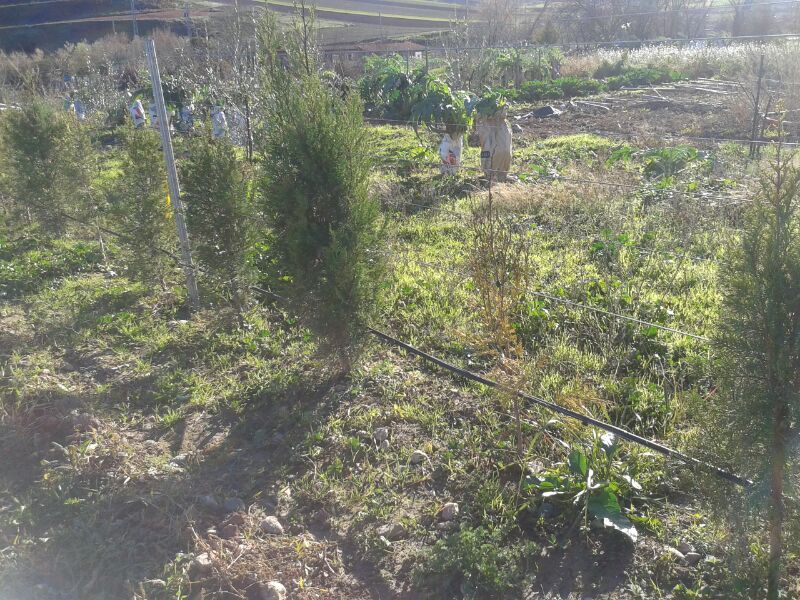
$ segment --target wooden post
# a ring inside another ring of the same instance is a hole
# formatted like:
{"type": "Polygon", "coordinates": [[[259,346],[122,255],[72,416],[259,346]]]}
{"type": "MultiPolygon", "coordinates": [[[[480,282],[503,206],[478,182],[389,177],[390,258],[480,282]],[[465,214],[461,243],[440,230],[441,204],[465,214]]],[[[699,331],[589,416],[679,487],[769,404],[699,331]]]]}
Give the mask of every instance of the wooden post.
{"type": "Polygon", "coordinates": [[[751,142],[749,155],[751,159],[755,157],[758,144],[756,142],[756,138],[758,131],[758,122],[760,114],[760,101],[762,82],[764,74],[764,68],[765,54],[761,52],[759,69],[758,73],[757,86],[754,103],[753,117],[751,133],[751,142]]]}
{"type": "Polygon", "coordinates": [[[181,201],[179,184],[169,128],[169,118],[166,110],[158,65],[154,40],[150,37],[145,44],[149,72],[151,76],[153,94],[158,114],[159,127],[166,168],[171,203],[177,231],[180,242],[182,265],[186,276],[188,295],[191,308],[195,311],[199,309],[199,297],[188,234],[185,223],[183,206],[181,201]]]}

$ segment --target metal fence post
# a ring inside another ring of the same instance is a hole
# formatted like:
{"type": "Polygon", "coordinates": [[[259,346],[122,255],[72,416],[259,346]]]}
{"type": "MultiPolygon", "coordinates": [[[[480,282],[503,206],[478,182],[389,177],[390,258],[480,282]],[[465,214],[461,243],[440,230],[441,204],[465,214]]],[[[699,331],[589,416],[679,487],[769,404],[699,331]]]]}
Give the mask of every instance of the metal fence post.
{"type": "Polygon", "coordinates": [[[133,35],[134,38],[138,37],[139,34],[138,29],[138,25],[137,21],[136,12],[135,0],[130,0],[131,12],[132,21],[133,35]]]}
{"type": "Polygon", "coordinates": [[[188,234],[185,223],[183,207],[180,196],[180,191],[169,127],[169,121],[163,96],[154,40],[150,38],[146,42],[145,46],[148,64],[158,116],[162,145],[166,167],[171,203],[177,231],[180,242],[182,261],[182,266],[186,275],[188,295],[192,310],[199,310],[199,294],[196,282],[195,269],[192,258],[188,234]]]}

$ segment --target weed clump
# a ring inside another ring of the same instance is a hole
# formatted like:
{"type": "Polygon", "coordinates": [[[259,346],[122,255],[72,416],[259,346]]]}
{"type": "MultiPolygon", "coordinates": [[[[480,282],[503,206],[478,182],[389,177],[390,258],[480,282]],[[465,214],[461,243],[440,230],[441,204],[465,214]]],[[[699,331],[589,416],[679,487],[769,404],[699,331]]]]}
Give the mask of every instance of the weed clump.
{"type": "Polygon", "coordinates": [[[523,561],[525,557],[534,555],[532,544],[510,545],[506,539],[508,532],[500,528],[490,529],[483,527],[464,527],[459,531],[437,542],[424,559],[418,562],[419,566],[416,575],[422,586],[428,589],[432,597],[460,597],[471,599],[499,597],[516,589],[521,583],[526,572],[523,561]]]}

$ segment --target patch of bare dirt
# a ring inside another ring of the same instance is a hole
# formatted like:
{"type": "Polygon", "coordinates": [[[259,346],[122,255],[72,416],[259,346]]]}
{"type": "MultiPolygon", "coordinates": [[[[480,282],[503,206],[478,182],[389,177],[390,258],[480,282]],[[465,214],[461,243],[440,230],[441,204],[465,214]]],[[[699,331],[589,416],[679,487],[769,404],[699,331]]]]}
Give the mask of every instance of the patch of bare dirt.
{"type": "MultiPolygon", "coordinates": [[[[741,120],[742,112],[747,110],[747,100],[743,95],[724,90],[705,91],[699,84],[694,87],[688,84],[684,87],[654,88],[652,92],[645,90],[620,92],[583,100],[551,103],[563,114],[540,119],[532,115],[530,110],[523,109],[511,119],[524,129],[524,136],[542,139],[550,136],[588,133],[602,135],[618,136],[622,139],[637,139],[646,144],[663,145],[665,138],[696,137],[712,138],[747,139],[751,135],[746,121],[741,120]]],[[[705,145],[700,141],[696,145],[705,145]]]]}

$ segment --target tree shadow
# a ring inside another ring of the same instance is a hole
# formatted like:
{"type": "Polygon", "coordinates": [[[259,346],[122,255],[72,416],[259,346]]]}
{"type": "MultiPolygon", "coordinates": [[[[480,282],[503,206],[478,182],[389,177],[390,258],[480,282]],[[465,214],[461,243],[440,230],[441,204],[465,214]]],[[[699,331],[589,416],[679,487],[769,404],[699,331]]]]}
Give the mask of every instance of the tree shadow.
{"type": "MultiPolygon", "coordinates": [[[[21,600],[104,598],[132,598],[137,591],[136,582],[168,579],[163,568],[194,546],[190,532],[204,532],[222,524],[226,511],[202,505],[201,496],[214,496],[220,505],[225,498],[237,497],[270,513],[277,504],[276,486],[303,460],[292,450],[305,439],[309,424],[324,419],[335,409],[342,377],[323,377],[313,386],[298,384],[256,396],[244,413],[193,414],[176,430],[113,429],[109,422],[78,432],[62,406],[62,400],[49,395],[49,414],[63,416],[64,422],[37,443],[27,433],[27,444],[17,443],[23,430],[7,426],[0,430],[1,452],[14,448],[12,464],[0,460],[0,481],[15,481],[15,493],[36,498],[37,506],[24,526],[24,538],[40,540],[24,548],[13,548],[5,567],[0,568],[0,596],[21,600]],[[96,453],[68,460],[52,442],[85,449],[91,444],[99,444],[96,453]],[[169,457],[177,453],[187,454],[178,465],[170,462],[169,457]]],[[[18,531],[0,513],[0,540],[14,539],[18,531]]],[[[383,589],[374,597],[387,597],[383,589]]]]}
{"type": "Polygon", "coordinates": [[[634,545],[620,535],[610,531],[593,532],[590,540],[578,532],[570,539],[566,548],[560,548],[537,560],[537,575],[532,586],[531,593],[539,594],[532,597],[557,598],[570,598],[577,594],[595,597],[599,594],[607,594],[619,589],[625,584],[627,570],[632,566],[635,549],[634,545]]]}

